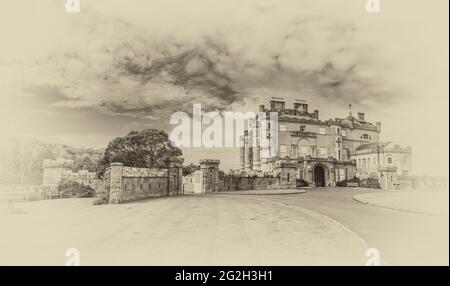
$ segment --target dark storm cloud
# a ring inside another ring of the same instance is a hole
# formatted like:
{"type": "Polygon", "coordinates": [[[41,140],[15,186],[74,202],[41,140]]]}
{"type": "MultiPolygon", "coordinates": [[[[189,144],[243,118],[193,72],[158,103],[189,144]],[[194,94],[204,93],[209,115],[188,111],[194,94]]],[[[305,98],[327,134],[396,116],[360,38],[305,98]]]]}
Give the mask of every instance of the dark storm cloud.
{"type": "Polygon", "coordinates": [[[370,64],[371,53],[354,44],[356,29],[353,23],[345,23],[301,16],[291,11],[287,12],[283,24],[267,22],[272,18],[270,10],[253,9],[251,17],[262,18],[245,26],[220,26],[215,30],[200,31],[191,37],[176,37],[175,30],[157,35],[135,26],[123,19],[104,18],[100,20],[86,12],[73,34],[74,41],[83,41],[84,45],[75,49],[68,45],[65,50],[39,62],[35,68],[39,73],[33,84],[27,91],[36,95],[42,95],[44,101],[49,100],[56,106],[72,108],[92,107],[108,113],[139,117],[156,118],[166,117],[176,111],[190,111],[193,103],[201,103],[204,110],[221,110],[237,108],[246,100],[258,100],[258,90],[265,89],[274,97],[285,90],[298,95],[308,89],[309,96],[341,102],[384,101],[390,100],[392,91],[380,88],[381,72],[372,70],[370,64]]]}

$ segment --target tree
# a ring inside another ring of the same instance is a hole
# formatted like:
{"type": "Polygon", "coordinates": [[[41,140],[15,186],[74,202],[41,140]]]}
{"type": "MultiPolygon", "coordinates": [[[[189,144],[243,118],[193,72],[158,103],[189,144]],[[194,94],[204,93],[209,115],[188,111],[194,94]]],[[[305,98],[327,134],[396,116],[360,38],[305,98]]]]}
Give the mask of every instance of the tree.
{"type": "Polygon", "coordinates": [[[182,167],[182,172],[183,176],[186,176],[191,174],[198,170],[200,170],[200,166],[199,165],[195,165],[192,163],[188,164],[190,165],[186,165],[182,167]]]}
{"type": "Polygon", "coordinates": [[[182,155],[181,150],[173,145],[170,141],[166,132],[162,130],[152,129],[146,129],[141,131],[132,131],[123,137],[117,137],[110,142],[106,148],[103,157],[98,161],[97,173],[99,177],[103,176],[106,169],[112,162],[122,162],[125,166],[146,168],[153,167],[162,167],[166,166],[168,160],[172,160],[177,158],[182,155]]]}

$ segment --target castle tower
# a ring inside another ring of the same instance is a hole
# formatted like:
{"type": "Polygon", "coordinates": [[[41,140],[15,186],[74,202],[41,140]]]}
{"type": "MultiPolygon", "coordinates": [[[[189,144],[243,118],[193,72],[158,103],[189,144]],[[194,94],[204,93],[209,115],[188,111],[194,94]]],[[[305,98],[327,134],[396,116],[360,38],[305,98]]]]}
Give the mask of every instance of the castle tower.
{"type": "Polygon", "coordinates": [[[241,171],[245,170],[245,141],[244,136],[240,136],[240,143],[239,147],[240,153],[240,169],[241,171]]]}
{"type": "Polygon", "coordinates": [[[259,132],[259,128],[258,121],[256,121],[255,124],[253,131],[253,143],[252,152],[253,150],[252,162],[253,164],[252,169],[256,171],[260,171],[261,169],[260,150],[260,143],[259,145],[260,140],[259,136],[260,136],[259,132]]]}
{"type": "Polygon", "coordinates": [[[244,170],[247,171],[251,170],[251,160],[250,145],[249,141],[248,130],[244,131],[244,170]]]}

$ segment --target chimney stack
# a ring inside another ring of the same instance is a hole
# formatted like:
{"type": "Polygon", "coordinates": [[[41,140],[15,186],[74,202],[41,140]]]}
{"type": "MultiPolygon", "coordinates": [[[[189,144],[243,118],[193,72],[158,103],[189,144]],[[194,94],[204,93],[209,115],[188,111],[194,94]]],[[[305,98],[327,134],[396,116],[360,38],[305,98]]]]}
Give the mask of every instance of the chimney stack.
{"type": "Polygon", "coordinates": [[[315,119],[319,119],[319,112],[316,108],[314,111],[314,115],[315,119]]]}
{"type": "Polygon", "coordinates": [[[376,122],[377,132],[380,133],[381,131],[381,122],[376,122]]]}
{"type": "Polygon", "coordinates": [[[300,99],[295,99],[294,101],[294,105],[293,105],[295,110],[299,110],[301,112],[308,112],[308,105],[307,101],[300,99]]]}
{"type": "Polygon", "coordinates": [[[273,111],[277,111],[285,109],[285,99],[281,97],[272,97],[270,100],[270,109],[273,111]]]}
{"type": "Polygon", "coordinates": [[[365,113],[361,112],[358,112],[358,120],[363,121],[365,121],[365,113]]]}

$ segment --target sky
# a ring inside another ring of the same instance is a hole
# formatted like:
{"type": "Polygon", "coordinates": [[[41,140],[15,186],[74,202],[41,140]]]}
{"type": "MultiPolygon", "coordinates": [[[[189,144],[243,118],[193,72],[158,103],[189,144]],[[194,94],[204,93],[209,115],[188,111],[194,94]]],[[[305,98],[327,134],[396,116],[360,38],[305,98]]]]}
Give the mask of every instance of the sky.
{"type": "MultiPolygon", "coordinates": [[[[80,146],[103,147],[116,136],[122,136],[134,129],[161,128],[170,131],[169,117],[176,111],[192,111],[192,103],[200,103],[205,111],[256,111],[259,104],[267,104],[270,96],[285,97],[290,105],[295,97],[307,100],[311,109],[319,109],[321,119],[348,116],[347,105],[352,104],[353,110],[365,112],[367,121],[382,121],[382,139],[412,146],[415,174],[448,175],[448,1],[401,0],[391,1],[381,0],[381,12],[369,14],[365,9],[365,0],[304,0],[213,1],[209,0],[81,0],[81,13],[66,13],[63,0],[10,0],[2,2],[0,12],[0,126],[3,136],[29,137],[80,146]]],[[[195,149],[183,148],[187,162],[203,158],[221,159],[223,169],[238,167],[237,151],[229,149],[195,149]]]]}

